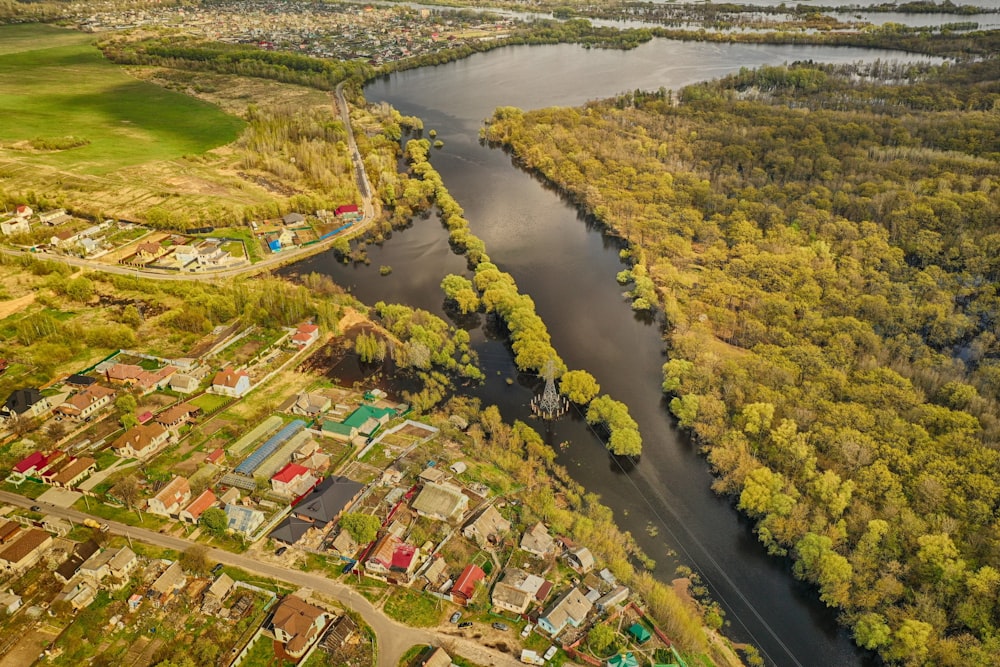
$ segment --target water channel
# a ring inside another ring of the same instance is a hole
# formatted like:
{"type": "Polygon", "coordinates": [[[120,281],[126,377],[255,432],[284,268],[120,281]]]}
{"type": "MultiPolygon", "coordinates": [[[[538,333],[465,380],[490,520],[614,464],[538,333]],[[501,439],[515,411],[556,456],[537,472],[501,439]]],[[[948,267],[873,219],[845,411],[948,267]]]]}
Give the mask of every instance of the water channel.
{"type": "MultiPolygon", "coordinates": [[[[661,322],[634,316],[614,278],[621,267],[617,242],[604,236],[550,189],[512,165],[509,155],[478,143],[478,127],[497,105],[512,105],[524,108],[577,104],[637,88],[674,88],[748,67],[806,59],[838,63],[899,58],[894,52],[852,48],[699,44],[655,40],[632,51],[586,50],[572,45],[509,47],[445,65],[404,72],[370,84],[365,93],[369,102],[387,101],[405,114],[423,117],[426,130],[436,129],[445,146],[433,152],[432,161],[496,264],[514,276],[521,291],[530,294],[550,331],[555,346],[570,368],[588,369],[614,398],[627,402],[646,443],[641,461],[628,471],[616,464],[578,416],[566,416],[545,434],[551,443],[571,442],[558,458],[587,489],[600,494],[619,522],[659,564],[657,575],[669,581],[677,561],[697,569],[727,613],[729,637],[759,645],[769,664],[823,666],[874,664],[874,657],[857,649],[811,588],[793,579],[787,562],[768,557],[729,500],[714,496],[706,463],[673,425],[660,392],[662,356],[661,322]]],[[[382,300],[409,304],[444,316],[440,279],[448,273],[467,273],[464,259],[451,253],[444,228],[433,217],[419,220],[380,247],[369,247],[370,266],[344,266],[328,252],[293,266],[292,272],[325,272],[369,304],[382,300]],[[379,276],[378,266],[391,265],[392,275],[379,276]]],[[[473,394],[500,407],[506,418],[530,420],[527,404],[539,380],[518,376],[504,343],[491,337],[475,322],[467,324],[489,380],[473,394]]]]}

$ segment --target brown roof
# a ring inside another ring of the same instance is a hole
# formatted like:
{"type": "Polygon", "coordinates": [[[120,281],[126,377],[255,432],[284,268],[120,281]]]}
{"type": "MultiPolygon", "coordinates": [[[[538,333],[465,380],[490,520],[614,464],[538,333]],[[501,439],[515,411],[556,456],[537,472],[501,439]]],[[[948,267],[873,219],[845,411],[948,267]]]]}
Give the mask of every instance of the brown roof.
{"type": "Polygon", "coordinates": [[[116,393],[113,389],[98,384],[94,384],[73,396],[60,406],[61,411],[75,412],[79,412],[104,397],[116,393]]]}
{"type": "Polygon", "coordinates": [[[11,544],[0,553],[0,561],[4,561],[15,564],[20,562],[48,540],[51,540],[51,536],[46,532],[42,530],[31,528],[24,532],[19,539],[11,544]]]}
{"type": "Polygon", "coordinates": [[[190,488],[188,480],[184,477],[176,476],[153,497],[163,502],[164,506],[169,507],[177,503],[186,494],[190,494],[190,488]]]}
{"type": "Polygon", "coordinates": [[[273,618],[273,626],[284,631],[291,637],[286,644],[287,650],[291,653],[299,653],[311,641],[317,630],[314,626],[315,621],[326,613],[322,610],[293,595],[289,595],[284,598],[275,610],[273,618]]]}
{"type": "Polygon", "coordinates": [[[141,366],[118,363],[116,363],[106,370],[107,378],[111,380],[123,381],[132,379],[136,379],[145,371],[141,366]]]}
{"type": "Polygon", "coordinates": [[[230,367],[227,367],[216,374],[213,380],[213,385],[218,386],[224,386],[235,389],[241,377],[250,375],[244,370],[236,371],[230,367]]]}
{"type": "Polygon", "coordinates": [[[153,439],[162,435],[165,431],[164,427],[157,423],[152,423],[148,424],[140,425],[134,427],[122,435],[112,444],[112,449],[119,450],[129,445],[136,451],[141,451],[150,445],[153,439]]]}
{"type": "Polygon", "coordinates": [[[11,541],[11,539],[21,531],[21,526],[19,523],[12,521],[0,520],[3,523],[0,523],[0,545],[5,544],[11,541]]]}
{"type": "Polygon", "coordinates": [[[199,408],[188,403],[180,403],[169,408],[158,415],[156,421],[161,424],[172,424],[181,419],[187,419],[192,413],[197,412],[199,408]]]}
{"type": "Polygon", "coordinates": [[[84,456],[76,459],[61,469],[58,474],[53,477],[52,482],[58,484],[68,484],[84,471],[97,463],[94,458],[84,456]]]}
{"type": "Polygon", "coordinates": [[[195,519],[198,519],[202,513],[216,502],[216,495],[209,489],[207,489],[186,507],[184,511],[189,514],[195,519]]]}

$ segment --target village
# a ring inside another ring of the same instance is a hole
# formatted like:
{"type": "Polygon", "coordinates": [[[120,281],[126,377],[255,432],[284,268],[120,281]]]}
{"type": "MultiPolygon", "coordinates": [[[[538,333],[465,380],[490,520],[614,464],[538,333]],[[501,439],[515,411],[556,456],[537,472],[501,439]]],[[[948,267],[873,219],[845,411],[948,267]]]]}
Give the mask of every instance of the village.
{"type": "Polygon", "coordinates": [[[176,28],[195,36],[223,42],[257,45],[265,49],[291,51],[317,57],[344,60],[362,59],[374,65],[437,52],[468,40],[484,41],[508,37],[515,20],[497,15],[396,6],[296,3],[276,3],[269,0],[241,0],[202,6],[171,7],[118,10],[78,17],[78,28],[93,32],[134,28],[176,28]]]}
{"type": "Polygon", "coordinates": [[[183,234],[160,232],[132,222],[107,220],[97,224],[70,214],[63,208],[37,212],[23,203],[7,214],[0,214],[0,230],[4,241],[14,247],[48,255],[76,257],[144,270],[182,274],[203,273],[248,266],[264,257],[290,249],[305,248],[349,231],[363,218],[357,204],[343,204],[332,211],[318,210],[308,215],[292,212],[273,220],[250,221],[248,228],[224,228],[204,227],[192,229],[183,234]]]}
{"type": "Polygon", "coordinates": [[[298,366],[334,336],[310,322],[276,331],[234,326],[217,328],[189,357],[166,359],[128,349],[43,387],[22,387],[5,398],[0,414],[7,441],[22,452],[0,488],[34,500],[30,509],[9,505],[0,509],[0,602],[21,628],[48,626],[48,633],[23,633],[0,652],[34,651],[50,664],[77,664],[84,655],[69,642],[80,622],[94,623],[93,610],[103,610],[104,640],[88,651],[120,656],[121,664],[155,664],[179,625],[224,638],[213,643],[220,650],[200,664],[372,664],[373,641],[360,618],[320,595],[205,562],[198,549],[221,548],[288,571],[316,572],[357,589],[389,617],[414,627],[433,628],[440,641],[407,656],[403,664],[446,665],[463,658],[446,653],[447,639],[467,639],[527,664],[660,665],[685,663],[631,592],[582,545],[551,530],[528,512],[493,467],[468,456],[462,446],[469,420],[458,413],[422,419],[378,389],[340,387],[323,377],[275,387],[274,378],[298,366]],[[184,552],[158,553],[108,529],[109,522],[186,540],[184,552]],[[36,449],[33,437],[43,429],[57,436],[54,446],[36,449]],[[92,516],[78,523],[56,516],[59,508],[92,516]]]}

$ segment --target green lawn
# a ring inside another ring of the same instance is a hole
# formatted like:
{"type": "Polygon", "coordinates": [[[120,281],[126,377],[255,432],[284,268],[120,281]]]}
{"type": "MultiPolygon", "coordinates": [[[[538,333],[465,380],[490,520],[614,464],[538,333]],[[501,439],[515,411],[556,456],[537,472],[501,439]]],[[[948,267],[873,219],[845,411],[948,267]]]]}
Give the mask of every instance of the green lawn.
{"type": "Polygon", "coordinates": [[[82,33],[69,33],[44,26],[0,26],[0,118],[0,142],[7,144],[38,139],[56,140],[71,136],[86,140],[88,144],[64,150],[41,152],[2,150],[1,155],[79,173],[99,175],[129,166],[200,153],[235,140],[244,122],[202,101],[133,79],[109,61],[90,43],[93,37],[82,33]]]}
{"type": "Polygon", "coordinates": [[[438,624],[442,618],[444,603],[436,598],[403,588],[395,588],[382,608],[385,614],[393,619],[414,627],[432,627],[438,624]]]}

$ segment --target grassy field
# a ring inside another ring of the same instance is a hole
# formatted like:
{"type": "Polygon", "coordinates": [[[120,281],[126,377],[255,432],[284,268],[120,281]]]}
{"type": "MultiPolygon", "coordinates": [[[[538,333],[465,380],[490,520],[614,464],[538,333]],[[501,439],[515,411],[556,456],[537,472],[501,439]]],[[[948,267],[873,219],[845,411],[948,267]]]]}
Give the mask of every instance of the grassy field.
{"type": "Polygon", "coordinates": [[[91,43],[91,35],[56,30],[45,26],[4,26],[0,28],[0,115],[5,119],[0,132],[7,156],[17,153],[22,161],[85,174],[100,175],[128,166],[200,153],[235,140],[244,122],[203,101],[128,77],[122,69],[107,61],[91,43]],[[36,140],[60,140],[71,136],[86,141],[86,145],[64,150],[35,150],[27,143],[36,140]],[[34,46],[28,43],[34,34],[34,46]]]}

